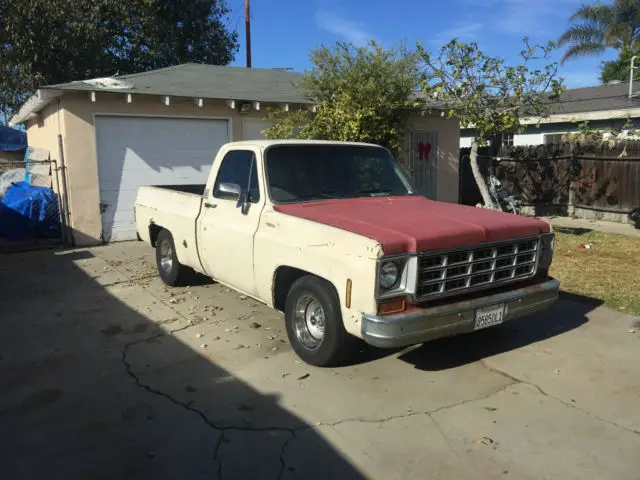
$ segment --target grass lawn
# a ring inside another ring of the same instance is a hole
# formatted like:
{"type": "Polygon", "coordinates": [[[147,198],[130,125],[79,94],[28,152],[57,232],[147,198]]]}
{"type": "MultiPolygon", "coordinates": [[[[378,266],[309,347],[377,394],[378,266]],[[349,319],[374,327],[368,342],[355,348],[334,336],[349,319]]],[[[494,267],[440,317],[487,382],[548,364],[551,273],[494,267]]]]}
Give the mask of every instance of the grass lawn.
{"type": "Polygon", "coordinates": [[[557,227],[556,232],[555,252],[550,273],[561,282],[561,290],[601,300],[610,308],[633,315],[640,315],[640,238],[597,232],[590,232],[582,234],[574,234],[565,229],[557,227]],[[581,244],[592,244],[592,249],[577,248],[581,244]]]}

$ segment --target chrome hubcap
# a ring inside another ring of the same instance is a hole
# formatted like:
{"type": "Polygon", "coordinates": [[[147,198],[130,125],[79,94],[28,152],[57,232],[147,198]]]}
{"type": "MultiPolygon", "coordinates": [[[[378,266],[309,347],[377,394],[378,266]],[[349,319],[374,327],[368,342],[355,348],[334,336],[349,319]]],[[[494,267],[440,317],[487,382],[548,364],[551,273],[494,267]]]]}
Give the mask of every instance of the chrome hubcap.
{"type": "Polygon", "coordinates": [[[302,345],[311,350],[317,349],[323,341],[325,328],[325,313],[321,304],[315,297],[310,294],[305,294],[299,298],[296,304],[294,323],[296,336],[302,345]]]}
{"type": "Polygon", "coordinates": [[[163,271],[167,274],[171,272],[173,263],[173,259],[172,248],[168,240],[164,240],[160,245],[160,266],[163,271]]]}

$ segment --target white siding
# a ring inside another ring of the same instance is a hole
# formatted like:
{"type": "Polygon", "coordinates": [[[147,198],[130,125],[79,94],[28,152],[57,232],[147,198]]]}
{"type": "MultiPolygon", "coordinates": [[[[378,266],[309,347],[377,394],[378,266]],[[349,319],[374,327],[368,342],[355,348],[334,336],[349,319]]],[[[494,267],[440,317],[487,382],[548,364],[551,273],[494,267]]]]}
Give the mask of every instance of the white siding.
{"type": "Polygon", "coordinates": [[[460,148],[469,148],[473,145],[472,144],[473,137],[461,137],[460,140],[460,148]]]}
{"type": "Polygon", "coordinates": [[[531,133],[514,134],[514,146],[518,146],[539,145],[544,143],[544,134],[540,132],[531,133]]]}

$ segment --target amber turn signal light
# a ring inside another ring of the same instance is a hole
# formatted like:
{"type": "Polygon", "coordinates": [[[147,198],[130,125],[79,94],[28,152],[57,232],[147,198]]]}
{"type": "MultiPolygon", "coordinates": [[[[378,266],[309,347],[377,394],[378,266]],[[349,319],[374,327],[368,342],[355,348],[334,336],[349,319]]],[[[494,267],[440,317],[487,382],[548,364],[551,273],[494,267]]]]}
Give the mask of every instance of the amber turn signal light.
{"type": "Polygon", "coordinates": [[[405,298],[398,298],[383,302],[378,305],[378,315],[386,315],[403,312],[405,309],[405,298]]]}
{"type": "Polygon", "coordinates": [[[352,281],[351,279],[347,279],[346,287],[346,291],[345,304],[346,308],[351,308],[351,297],[352,285],[352,281]]]}

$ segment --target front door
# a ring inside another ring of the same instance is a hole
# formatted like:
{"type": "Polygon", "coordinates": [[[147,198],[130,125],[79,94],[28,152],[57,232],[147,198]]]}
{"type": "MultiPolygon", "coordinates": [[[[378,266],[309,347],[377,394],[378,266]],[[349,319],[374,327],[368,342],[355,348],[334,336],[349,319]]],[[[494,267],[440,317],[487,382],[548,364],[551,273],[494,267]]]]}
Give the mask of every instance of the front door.
{"type": "Polygon", "coordinates": [[[256,293],[255,279],[253,268],[254,237],[258,227],[261,211],[264,205],[264,197],[259,187],[256,154],[250,150],[233,150],[225,155],[218,170],[216,181],[204,200],[198,226],[199,237],[198,241],[202,264],[209,275],[221,282],[251,295],[256,293]],[[230,184],[238,186],[248,194],[249,206],[244,214],[236,196],[225,191],[230,184]]]}
{"type": "Polygon", "coordinates": [[[437,133],[418,130],[412,130],[410,133],[410,167],[412,182],[418,193],[434,200],[437,200],[438,163],[438,138],[437,133]]]}

